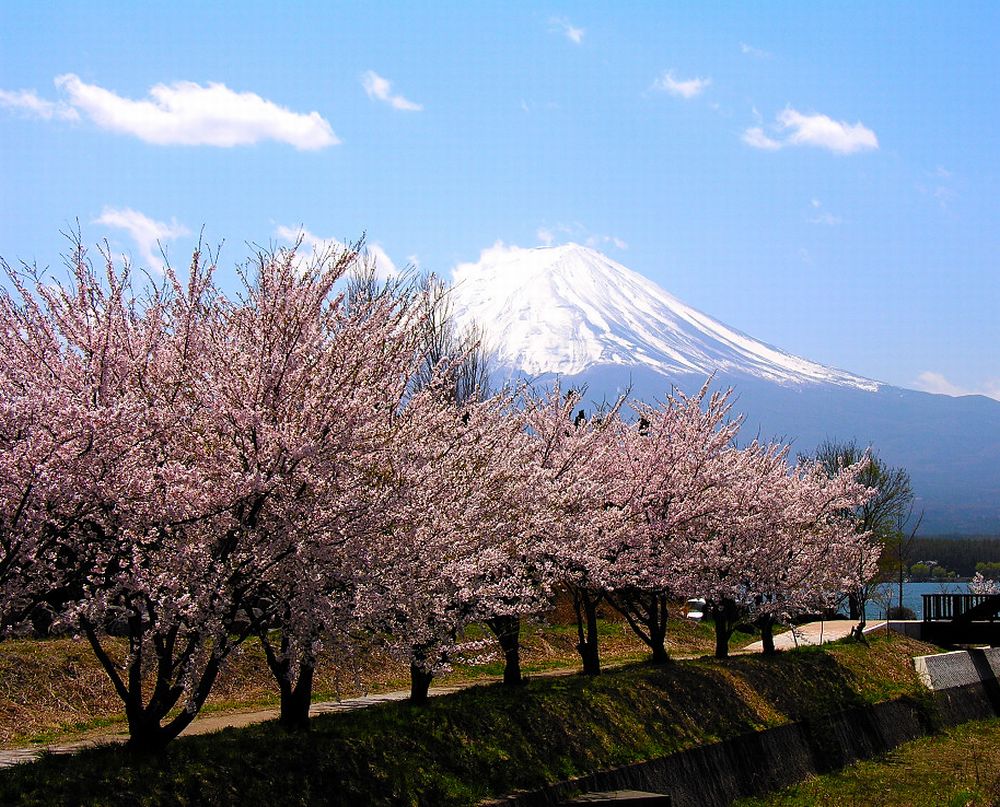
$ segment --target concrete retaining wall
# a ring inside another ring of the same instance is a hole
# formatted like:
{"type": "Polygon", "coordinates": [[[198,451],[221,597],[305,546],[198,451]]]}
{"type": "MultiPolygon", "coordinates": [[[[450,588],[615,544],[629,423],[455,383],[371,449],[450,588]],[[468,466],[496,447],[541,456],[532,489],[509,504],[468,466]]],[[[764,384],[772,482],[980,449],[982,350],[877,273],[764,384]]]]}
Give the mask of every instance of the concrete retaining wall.
{"type": "Polygon", "coordinates": [[[801,781],[810,775],[832,771],[861,759],[887,752],[902,743],[929,734],[937,727],[1000,715],[1000,649],[993,651],[965,651],[921,657],[917,669],[933,691],[931,703],[901,699],[749,734],[653,760],[598,773],[497,802],[505,807],[534,807],[559,804],[577,793],[599,790],[635,789],[671,795],[673,807],[724,807],[740,797],[763,794],[801,781]]]}
{"type": "Polygon", "coordinates": [[[981,683],[996,679],[1000,674],[1000,648],[991,648],[983,650],[958,651],[914,657],[914,666],[923,683],[930,689],[935,691],[981,683]]]}
{"type": "Polygon", "coordinates": [[[511,797],[499,803],[507,807],[537,807],[560,804],[576,793],[598,790],[634,789],[671,795],[673,807],[722,807],[743,796],[762,794],[799,782],[811,774],[831,771],[855,761],[887,751],[901,743],[926,734],[929,729],[928,720],[920,706],[912,701],[900,700],[860,709],[853,709],[817,720],[800,722],[740,736],[727,741],[696,748],[651,761],[622,767],[551,786],[543,790],[511,797]]]}

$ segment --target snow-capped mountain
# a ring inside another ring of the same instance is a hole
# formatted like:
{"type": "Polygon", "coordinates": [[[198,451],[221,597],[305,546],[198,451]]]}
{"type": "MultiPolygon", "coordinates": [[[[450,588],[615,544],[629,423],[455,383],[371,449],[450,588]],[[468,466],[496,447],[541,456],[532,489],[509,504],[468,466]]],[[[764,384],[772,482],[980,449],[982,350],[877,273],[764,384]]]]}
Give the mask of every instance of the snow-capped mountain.
{"type": "Polygon", "coordinates": [[[484,251],[478,262],[460,265],[454,270],[453,308],[458,324],[473,321],[483,328],[502,375],[527,377],[543,383],[559,374],[567,386],[586,389],[595,405],[625,392],[644,400],[660,399],[675,386],[692,393],[712,374],[717,388],[734,387],[735,411],[745,416],[743,434],[792,442],[794,452],[809,453],[826,438],[872,445],[889,465],[904,467],[911,475],[916,496],[915,512],[924,514],[922,533],[1000,534],[1000,402],[980,396],[954,398],[893,387],[797,357],[759,341],[689,307],[647,279],[592,249],[572,244],[556,247],[528,249],[498,246],[484,251]]]}
{"type": "Polygon", "coordinates": [[[646,278],[590,248],[574,244],[527,249],[506,246],[484,251],[479,262],[460,265],[454,271],[454,303],[458,322],[475,321],[484,327],[501,363],[531,376],[551,372],[572,376],[597,365],[644,366],[665,376],[691,372],[705,376],[717,372],[742,374],[780,383],[827,383],[873,391],[879,387],[876,382],[797,357],[748,336],[688,306],[646,278]]]}

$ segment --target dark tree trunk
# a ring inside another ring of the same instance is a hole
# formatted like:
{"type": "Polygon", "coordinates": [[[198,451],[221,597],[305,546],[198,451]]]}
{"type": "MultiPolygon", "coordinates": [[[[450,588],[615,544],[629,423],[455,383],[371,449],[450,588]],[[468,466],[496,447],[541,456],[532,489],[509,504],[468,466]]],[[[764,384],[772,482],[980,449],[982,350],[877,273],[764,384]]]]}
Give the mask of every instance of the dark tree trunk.
{"type": "Polygon", "coordinates": [[[848,598],[849,618],[853,620],[860,619],[862,615],[861,598],[856,592],[850,592],[848,598]]]}
{"type": "Polygon", "coordinates": [[[430,685],[433,678],[433,673],[426,671],[415,663],[411,663],[411,674],[410,703],[416,705],[423,705],[427,703],[430,685]]]}
{"type": "Polygon", "coordinates": [[[308,656],[303,658],[300,662],[297,676],[293,682],[291,674],[292,670],[289,655],[290,646],[287,638],[283,635],[281,639],[280,654],[276,653],[266,632],[261,632],[260,639],[267,663],[278,684],[280,697],[280,710],[278,722],[282,728],[292,731],[303,731],[309,729],[309,717],[316,660],[308,656]]]}
{"type": "Polygon", "coordinates": [[[522,684],[524,680],[521,673],[519,648],[520,620],[519,616],[495,616],[487,620],[487,625],[497,638],[504,655],[504,664],[503,685],[508,686],[516,686],[522,684]]]}
{"type": "Polygon", "coordinates": [[[716,643],[715,658],[729,658],[729,641],[735,626],[736,618],[738,614],[736,603],[731,600],[725,598],[713,605],[712,609],[715,626],[716,643]]]}
{"type": "Polygon", "coordinates": [[[758,621],[761,632],[763,652],[764,655],[773,655],[776,653],[773,634],[774,620],[773,616],[769,614],[763,614],[758,621]]]}
{"type": "Polygon", "coordinates": [[[633,631],[651,650],[651,661],[655,664],[665,663],[670,660],[665,645],[667,629],[668,609],[667,596],[661,592],[635,591],[621,591],[608,596],[609,601],[626,619],[633,631]]]}
{"type": "Polygon", "coordinates": [[[574,587],[572,592],[577,624],[579,641],[577,649],[581,657],[584,675],[600,675],[600,665],[597,620],[597,608],[603,595],[584,589],[574,587]]]}
{"type": "Polygon", "coordinates": [[[91,646],[124,705],[129,729],[129,739],[125,745],[126,750],[143,753],[159,753],[193,721],[203,705],[219,673],[223,654],[212,654],[206,662],[189,697],[189,705],[166,724],[161,723],[175,707],[186,690],[177,675],[197,649],[196,637],[180,638],[177,627],[163,634],[152,634],[149,644],[152,657],[148,662],[155,672],[152,691],[145,701],[143,668],[144,626],[138,614],[127,619],[126,630],[132,657],[123,677],[105,650],[94,626],[86,620],[81,620],[81,626],[91,646]]]}

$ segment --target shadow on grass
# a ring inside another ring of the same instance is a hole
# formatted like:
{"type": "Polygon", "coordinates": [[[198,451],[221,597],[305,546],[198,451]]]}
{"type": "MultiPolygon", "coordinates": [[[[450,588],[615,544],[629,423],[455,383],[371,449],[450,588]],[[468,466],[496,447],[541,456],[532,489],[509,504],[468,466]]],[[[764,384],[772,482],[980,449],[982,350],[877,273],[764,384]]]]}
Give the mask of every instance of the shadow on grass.
{"type": "MultiPolygon", "coordinates": [[[[94,749],[69,757],[46,757],[36,763],[0,772],[0,804],[217,804],[221,805],[394,804],[461,805],[627,763],[653,758],[779,723],[863,704],[857,673],[826,651],[784,653],[776,658],[751,657],[622,667],[595,678],[578,675],[536,679],[512,691],[497,685],[479,686],[431,701],[422,709],[392,702],[357,711],[317,717],[308,733],[291,736],[269,723],[176,741],[161,757],[129,757],[119,748],[94,749]]],[[[851,662],[863,669],[863,655],[851,662]]],[[[886,674],[867,672],[875,681],[886,674]]]]}

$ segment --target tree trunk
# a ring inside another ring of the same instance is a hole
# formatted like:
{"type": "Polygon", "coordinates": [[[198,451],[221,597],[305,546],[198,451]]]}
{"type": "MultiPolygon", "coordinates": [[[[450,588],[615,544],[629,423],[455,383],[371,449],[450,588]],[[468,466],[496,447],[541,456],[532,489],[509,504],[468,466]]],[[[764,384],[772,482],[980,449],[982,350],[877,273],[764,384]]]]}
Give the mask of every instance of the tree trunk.
{"type": "Polygon", "coordinates": [[[268,666],[277,682],[280,696],[280,710],[278,723],[282,728],[292,731],[309,730],[309,715],[316,660],[309,656],[304,657],[300,662],[297,677],[293,683],[291,674],[290,645],[288,638],[282,634],[280,654],[275,652],[266,631],[262,631],[259,636],[268,666]]]}
{"type": "Polygon", "coordinates": [[[715,625],[716,643],[715,658],[729,658],[729,641],[735,626],[735,621],[738,614],[735,602],[728,599],[723,599],[713,606],[713,614],[715,625]]]}
{"type": "Polygon", "coordinates": [[[176,644],[177,631],[155,636],[150,643],[153,657],[149,662],[156,670],[152,693],[146,702],[144,697],[143,624],[136,614],[127,620],[127,634],[133,653],[124,678],[102,645],[95,626],[84,618],[80,624],[91,646],[124,705],[129,729],[129,739],[125,745],[126,750],[142,753],[159,753],[193,721],[203,705],[219,673],[224,654],[211,655],[206,662],[190,695],[189,704],[164,725],[163,721],[174,708],[186,689],[175,676],[183,661],[188,659],[195,648],[193,640],[184,640],[179,650],[176,644]]]}
{"type": "Polygon", "coordinates": [[[414,662],[411,662],[411,674],[410,703],[416,705],[425,705],[428,700],[429,688],[434,674],[425,670],[414,662]]]}
{"type": "Polygon", "coordinates": [[[861,597],[855,592],[850,592],[848,596],[849,618],[853,620],[860,619],[863,612],[861,605],[861,597]]]}
{"type": "Polygon", "coordinates": [[[644,591],[623,591],[608,595],[609,603],[624,616],[635,634],[649,647],[652,653],[651,663],[660,664],[670,661],[665,645],[667,629],[668,610],[667,597],[663,593],[644,591]]]}
{"type": "Polygon", "coordinates": [[[579,641],[577,648],[582,660],[584,674],[591,675],[600,675],[600,666],[597,621],[597,607],[601,600],[602,594],[574,587],[573,592],[574,609],[576,614],[579,641]]]}
{"type": "Polygon", "coordinates": [[[725,624],[725,620],[717,614],[715,621],[715,635],[716,639],[715,654],[715,658],[727,658],[729,654],[729,633],[726,629],[725,624]]]}
{"type": "Polygon", "coordinates": [[[297,679],[294,686],[286,679],[280,687],[280,712],[278,722],[279,726],[290,731],[307,731],[310,727],[309,716],[315,667],[314,661],[310,659],[301,661],[297,679]]]}
{"type": "Polygon", "coordinates": [[[763,652],[764,655],[773,655],[776,653],[773,634],[774,620],[773,616],[769,614],[763,614],[758,621],[761,632],[763,652]]]}
{"type": "Polygon", "coordinates": [[[519,616],[496,616],[487,620],[487,625],[497,638],[504,655],[504,664],[503,685],[508,686],[516,686],[522,684],[524,679],[521,672],[519,647],[520,621],[519,616]]]}

